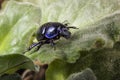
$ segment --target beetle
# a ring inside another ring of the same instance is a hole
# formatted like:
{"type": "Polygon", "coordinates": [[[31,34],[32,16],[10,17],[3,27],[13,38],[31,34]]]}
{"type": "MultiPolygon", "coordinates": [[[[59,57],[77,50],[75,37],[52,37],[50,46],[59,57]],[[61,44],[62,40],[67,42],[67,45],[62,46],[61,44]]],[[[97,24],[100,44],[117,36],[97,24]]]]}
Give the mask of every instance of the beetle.
{"type": "Polygon", "coordinates": [[[39,28],[36,33],[36,38],[38,42],[39,43],[34,43],[26,50],[29,51],[33,48],[37,46],[36,50],[34,51],[38,51],[42,45],[47,44],[49,44],[54,47],[55,43],[53,42],[60,39],[60,37],[64,37],[65,39],[69,39],[71,36],[71,32],[69,30],[71,29],[69,28],[74,29],[79,29],[73,26],[68,26],[69,23],[63,23],[65,24],[58,22],[48,22],[46,23],[39,27],[39,28]]]}

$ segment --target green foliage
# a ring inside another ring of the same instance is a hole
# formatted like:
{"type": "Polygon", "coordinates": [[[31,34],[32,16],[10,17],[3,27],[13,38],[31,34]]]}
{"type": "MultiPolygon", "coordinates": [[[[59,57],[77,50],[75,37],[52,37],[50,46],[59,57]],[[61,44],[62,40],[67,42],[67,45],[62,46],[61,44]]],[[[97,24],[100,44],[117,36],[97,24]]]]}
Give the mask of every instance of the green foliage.
{"type": "MultiPolygon", "coordinates": [[[[97,80],[119,80],[120,68],[120,63],[119,65],[120,61],[120,50],[118,50],[110,48],[105,48],[103,49],[92,49],[88,51],[80,51],[81,57],[74,63],[69,63],[62,60],[55,60],[50,64],[46,74],[47,74],[46,76],[47,80],[66,80],[70,75],[70,79],[73,79],[71,78],[77,79],[75,78],[80,77],[80,75],[74,75],[74,73],[76,73],[80,74],[81,71],[87,68],[91,68],[93,72],[97,78],[97,80]],[[71,77],[72,75],[72,78],[71,77]]],[[[84,75],[84,77],[85,79],[86,80],[87,77],[85,77],[86,76],[88,76],[91,80],[90,75],[91,77],[91,73],[89,74],[84,75]]],[[[92,78],[94,78],[93,76],[92,74],[92,78]]],[[[79,78],[78,80],[80,80],[79,78]]],[[[120,48],[120,45],[119,46],[120,48]]]]}
{"type": "MultiPolygon", "coordinates": [[[[83,70],[87,68],[93,69],[93,73],[94,73],[98,80],[119,80],[120,70],[120,63],[120,57],[119,53],[120,53],[119,47],[120,43],[120,9],[119,1],[117,0],[48,0],[18,0],[22,2],[16,2],[12,0],[10,0],[7,4],[2,12],[1,11],[0,18],[0,54],[19,53],[23,53],[26,48],[32,40],[32,35],[38,27],[44,23],[48,22],[49,21],[54,21],[63,22],[67,19],[70,24],[70,25],[75,26],[79,28],[78,30],[71,30],[72,34],[72,35],[71,39],[67,40],[66,40],[62,38],[60,40],[56,41],[56,50],[52,49],[49,45],[42,46],[40,50],[38,52],[34,52],[33,54],[26,53],[25,55],[34,60],[34,59],[38,59],[39,60],[43,63],[48,63],[49,65],[48,69],[46,73],[46,80],[64,80],[68,79],[68,77],[72,76],[76,79],[77,77],[74,76],[75,73],[79,73],[83,70]],[[26,1],[30,2],[32,3],[25,3],[26,1]],[[41,18],[41,24],[39,25],[40,21],[41,18]]],[[[0,67],[2,65],[3,70],[4,70],[3,66],[8,64],[3,63],[5,64],[4,65],[0,63],[0,67]]],[[[8,60],[10,59],[4,58],[2,59],[4,60],[8,60]]],[[[17,59],[18,58],[12,58],[13,61],[17,59]]],[[[0,72],[6,72],[6,71],[1,71],[0,69],[0,72]]],[[[15,54],[11,54],[11,56],[13,55],[15,54]]],[[[6,70],[7,66],[5,69],[6,70]]]]}
{"type": "Polygon", "coordinates": [[[12,74],[10,75],[4,75],[0,77],[0,80],[22,80],[21,77],[17,74],[12,74]]]}
{"type": "Polygon", "coordinates": [[[41,12],[40,9],[36,7],[31,4],[27,3],[24,3],[24,4],[13,1],[9,1],[2,13],[0,15],[0,54],[17,53],[21,53],[26,49],[24,48],[28,46],[30,37],[36,29],[36,27],[40,27],[39,26],[38,24],[40,23],[41,16],[41,12]]]}
{"type": "Polygon", "coordinates": [[[72,76],[71,74],[67,80],[97,80],[96,77],[91,69],[88,68],[84,70],[83,71],[78,73],[73,73],[72,76]]]}
{"type": "Polygon", "coordinates": [[[5,74],[9,73],[13,73],[18,70],[21,69],[29,69],[34,70],[34,65],[32,61],[28,58],[20,54],[8,54],[10,55],[6,55],[0,56],[0,75],[4,74],[7,73],[5,74]]]}
{"type": "Polygon", "coordinates": [[[38,25],[40,21],[41,13],[40,9],[36,7],[31,4],[26,3],[24,4],[19,3],[14,1],[9,1],[2,13],[1,11],[0,18],[0,55],[1,53],[0,60],[0,75],[7,73],[13,73],[17,70],[24,68],[26,69],[30,69],[34,70],[34,65],[32,61],[28,58],[22,55],[18,54],[13,54],[16,53],[23,53],[25,49],[26,46],[28,45],[29,38],[32,34],[35,29],[38,25]],[[8,55],[3,55],[3,54],[7,54],[8,55]],[[27,44],[25,44],[26,42],[27,44]]]}

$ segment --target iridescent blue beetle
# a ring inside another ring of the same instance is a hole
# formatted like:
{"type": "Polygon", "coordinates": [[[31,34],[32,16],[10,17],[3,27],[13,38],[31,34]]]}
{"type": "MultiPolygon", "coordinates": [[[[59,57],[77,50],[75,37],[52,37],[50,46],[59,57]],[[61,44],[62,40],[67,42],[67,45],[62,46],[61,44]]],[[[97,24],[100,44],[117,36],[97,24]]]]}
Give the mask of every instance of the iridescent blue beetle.
{"type": "Polygon", "coordinates": [[[36,50],[34,51],[38,51],[41,46],[45,44],[51,44],[49,45],[54,46],[55,45],[54,41],[59,39],[61,37],[65,37],[63,38],[69,39],[71,36],[71,32],[69,30],[70,28],[75,29],[79,29],[73,26],[68,26],[68,23],[63,24],[58,22],[48,22],[44,24],[37,30],[36,37],[37,41],[38,39],[38,43],[35,43],[30,46],[27,51],[28,51],[37,46],[36,50]]]}

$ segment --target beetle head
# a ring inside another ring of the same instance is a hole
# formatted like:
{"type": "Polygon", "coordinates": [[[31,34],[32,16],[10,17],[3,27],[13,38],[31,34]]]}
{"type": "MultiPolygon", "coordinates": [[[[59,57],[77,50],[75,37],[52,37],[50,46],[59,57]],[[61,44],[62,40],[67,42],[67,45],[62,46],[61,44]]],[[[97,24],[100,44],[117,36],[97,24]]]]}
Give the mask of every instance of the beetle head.
{"type": "Polygon", "coordinates": [[[68,28],[64,27],[59,27],[58,29],[61,36],[67,39],[69,39],[71,37],[71,33],[68,28]]]}
{"type": "Polygon", "coordinates": [[[61,30],[61,34],[64,38],[69,39],[71,37],[71,33],[68,28],[62,28],[61,30]]]}
{"type": "Polygon", "coordinates": [[[60,31],[60,35],[67,39],[69,39],[71,36],[71,31],[70,33],[69,29],[79,29],[73,26],[69,26],[67,27],[59,27],[58,30],[60,31]]]}

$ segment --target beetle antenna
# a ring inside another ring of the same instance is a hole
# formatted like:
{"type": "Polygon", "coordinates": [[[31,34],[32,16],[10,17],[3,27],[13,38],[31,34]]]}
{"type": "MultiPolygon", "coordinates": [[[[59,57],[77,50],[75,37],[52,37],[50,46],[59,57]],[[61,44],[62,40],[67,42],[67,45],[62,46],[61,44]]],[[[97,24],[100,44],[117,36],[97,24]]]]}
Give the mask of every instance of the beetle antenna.
{"type": "Polygon", "coordinates": [[[76,29],[80,29],[78,28],[73,26],[69,26],[66,28],[71,29],[69,28],[76,29]]]}

